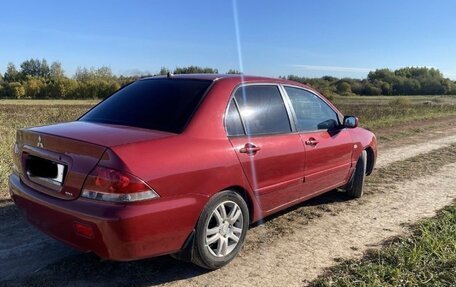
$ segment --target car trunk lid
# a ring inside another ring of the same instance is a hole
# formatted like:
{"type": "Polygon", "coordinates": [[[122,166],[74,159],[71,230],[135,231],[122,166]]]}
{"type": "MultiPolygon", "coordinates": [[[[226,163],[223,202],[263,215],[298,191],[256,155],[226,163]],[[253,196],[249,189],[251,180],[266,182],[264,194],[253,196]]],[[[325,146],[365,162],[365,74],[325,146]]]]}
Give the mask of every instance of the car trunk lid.
{"type": "Polygon", "coordinates": [[[94,168],[102,157],[107,148],[114,146],[159,138],[171,135],[172,134],[127,127],[83,122],[78,121],[68,123],[18,130],[15,152],[16,156],[15,162],[18,167],[19,176],[24,183],[38,191],[54,197],[69,200],[79,197],[86,177],[94,168]]]}

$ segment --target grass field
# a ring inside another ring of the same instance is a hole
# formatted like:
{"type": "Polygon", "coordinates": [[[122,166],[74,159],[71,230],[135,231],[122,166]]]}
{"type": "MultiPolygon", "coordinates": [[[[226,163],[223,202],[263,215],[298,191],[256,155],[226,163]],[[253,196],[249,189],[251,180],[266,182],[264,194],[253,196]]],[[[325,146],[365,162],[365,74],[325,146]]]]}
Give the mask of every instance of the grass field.
{"type": "Polygon", "coordinates": [[[415,104],[427,104],[431,103],[438,104],[456,104],[456,96],[449,96],[445,95],[439,96],[433,96],[417,95],[415,96],[363,96],[341,97],[336,97],[336,102],[342,102],[346,101],[359,104],[368,103],[372,103],[384,105],[388,104],[392,101],[399,99],[405,99],[415,104]]]}
{"type": "MultiPolygon", "coordinates": [[[[357,115],[360,119],[361,126],[374,130],[380,128],[398,126],[404,123],[452,115],[456,115],[456,97],[444,96],[419,96],[387,97],[337,97],[333,100],[344,114],[357,115]]],[[[4,190],[7,185],[7,178],[11,171],[11,154],[17,129],[34,126],[74,120],[98,102],[93,100],[86,101],[82,100],[0,100],[0,151],[0,190],[4,190]]],[[[7,193],[2,192],[2,197],[7,193]]]]}
{"type": "Polygon", "coordinates": [[[337,97],[332,100],[340,110],[345,114],[355,115],[359,117],[361,125],[370,129],[382,128],[396,126],[400,124],[451,115],[456,115],[456,97],[452,96],[401,96],[399,97],[378,96],[374,97],[337,97]]]}
{"type": "Polygon", "coordinates": [[[456,203],[440,211],[436,217],[425,220],[412,228],[412,235],[393,240],[381,249],[369,252],[362,260],[346,261],[333,268],[326,274],[314,282],[313,286],[423,286],[453,286],[456,282],[456,203]]]}

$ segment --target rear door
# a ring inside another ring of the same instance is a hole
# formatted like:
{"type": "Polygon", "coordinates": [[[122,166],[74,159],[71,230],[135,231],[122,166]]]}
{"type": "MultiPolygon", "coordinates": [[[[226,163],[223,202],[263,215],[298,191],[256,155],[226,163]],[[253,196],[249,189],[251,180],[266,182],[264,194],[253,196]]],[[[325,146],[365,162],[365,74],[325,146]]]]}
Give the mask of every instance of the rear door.
{"type": "Polygon", "coordinates": [[[346,182],[351,164],[351,158],[353,147],[352,139],[349,133],[346,129],[342,128],[338,114],[323,100],[319,96],[308,90],[290,86],[285,86],[284,88],[293,108],[297,130],[301,138],[302,143],[306,151],[306,161],[304,174],[305,180],[306,193],[315,193],[342,185],[346,182]]]}
{"type": "Polygon", "coordinates": [[[229,105],[226,117],[226,128],[231,143],[238,157],[247,178],[265,212],[269,212],[302,196],[303,178],[305,155],[300,136],[292,132],[288,111],[278,85],[263,85],[246,85],[237,89],[229,105]]]}

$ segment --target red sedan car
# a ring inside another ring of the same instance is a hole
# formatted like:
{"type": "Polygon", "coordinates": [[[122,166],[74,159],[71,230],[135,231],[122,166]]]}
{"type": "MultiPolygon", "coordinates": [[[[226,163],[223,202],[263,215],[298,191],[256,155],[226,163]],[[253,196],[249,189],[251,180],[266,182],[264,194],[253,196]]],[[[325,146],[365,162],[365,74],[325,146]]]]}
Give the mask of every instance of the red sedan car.
{"type": "Polygon", "coordinates": [[[171,254],[209,269],[219,268],[232,260],[240,251],[250,224],[280,210],[336,188],[344,188],[350,197],[362,196],[364,177],[372,172],[376,157],[376,139],[373,133],[358,127],[357,117],[342,115],[329,101],[308,86],[286,80],[237,75],[170,75],[139,80],[121,89],[97,105],[76,121],[19,130],[14,150],[14,171],[9,180],[11,197],[30,223],[51,236],[83,251],[91,251],[103,258],[122,261],[171,254]]]}

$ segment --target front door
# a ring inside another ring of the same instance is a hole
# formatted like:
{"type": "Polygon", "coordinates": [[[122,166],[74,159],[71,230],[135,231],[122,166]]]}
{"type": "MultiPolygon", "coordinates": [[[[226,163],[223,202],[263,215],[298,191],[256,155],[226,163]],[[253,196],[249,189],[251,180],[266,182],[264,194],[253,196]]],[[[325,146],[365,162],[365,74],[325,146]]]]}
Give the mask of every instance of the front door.
{"type": "Polygon", "coordinates": [[[289,98],[295,114],[296,126],[306,152],[306,159],[304,175],[305,181],[305,192],[308,194],[316,193],[338,187],[344,184],[347,179],[351,165],[351,157],[353,149],[353,145],[351,137],[348,131],[342,127],[338,115],[328,104],[315,94],[307,90],[299,88],[286,86],[285,89],[289,98]]]}
{"type": "Polygon", "coordinates": [[[343,185],[347,179],[351,164],[352,144],[351,135],[343,129],[336,132],[321,131],[317,131],[309,133],[301,133],[301,138],[306,150],[306,165],[304,174],[306,188],[310,193],[314,193],[338,187],[343,185]]]}

